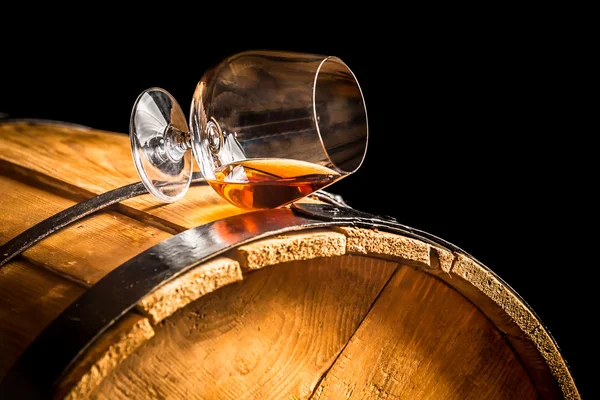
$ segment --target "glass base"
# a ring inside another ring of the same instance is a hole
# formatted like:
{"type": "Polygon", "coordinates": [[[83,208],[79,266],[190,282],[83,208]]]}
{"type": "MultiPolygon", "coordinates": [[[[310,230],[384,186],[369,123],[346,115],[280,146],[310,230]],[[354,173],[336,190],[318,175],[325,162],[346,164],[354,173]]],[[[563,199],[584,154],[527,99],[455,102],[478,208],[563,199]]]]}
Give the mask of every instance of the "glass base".
{"type": "Polygon", "coordinates": [[[183,111],[174,98],[165,90],[158,88],[151,88],[141,93],[133,107],[130,124],[130,132],[131,148],[135,166],[140,177],[145,186],[154,197],[163,202],[173,202],[181,198],[187,191],[191,182],[192,170],[192,153],[189,148],[189,131],[183,111]]]}

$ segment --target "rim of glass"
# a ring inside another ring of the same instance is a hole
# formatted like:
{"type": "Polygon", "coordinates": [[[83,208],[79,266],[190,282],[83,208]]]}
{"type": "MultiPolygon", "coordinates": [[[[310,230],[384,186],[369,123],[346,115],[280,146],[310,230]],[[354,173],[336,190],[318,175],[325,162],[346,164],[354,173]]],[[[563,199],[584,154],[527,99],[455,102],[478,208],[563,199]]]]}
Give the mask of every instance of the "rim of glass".
{"type": "Polygon", "coordinates": [[[313,115],[317,133],[322,147],[327,158],[333,167],[338,171],[349,175],[357,171],[362,165],[365,159],[368,146],[369,136],[368,116],[363,91],[354,73],[343,60],[335,56],[327,56],[320,63],[315,73],[315,77],[313,85],[312,96],[313,115]],[[316,102],[316,97],[317,83],[320,71],[323,65],[330,60],[334,60],[344,66],[351,75],[359,91],[362,101],[366,127],[366,140],[361,160],[357,167],[351,171],[346,171],[339,168],[337,164],[333,162],[325,145],[323,139],[320,129],[317,117],[316,102]]]}

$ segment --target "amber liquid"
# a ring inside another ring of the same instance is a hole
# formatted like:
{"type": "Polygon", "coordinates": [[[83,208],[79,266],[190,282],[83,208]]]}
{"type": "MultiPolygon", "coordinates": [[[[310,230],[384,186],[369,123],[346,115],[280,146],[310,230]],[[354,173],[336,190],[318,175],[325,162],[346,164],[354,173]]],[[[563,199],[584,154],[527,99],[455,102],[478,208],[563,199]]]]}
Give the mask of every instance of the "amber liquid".
{"type": "Polygon", "coordinates": [[[308,195],[340,178],[340,174],[326,167],[302,161],[282,159],[272,159],[264,158],[231,163],[221,167],[215,171],[215,179],[209,179],[208,182],[219,194],[237,207],[253,210],[273,208],[285,205],[308,195]]]}

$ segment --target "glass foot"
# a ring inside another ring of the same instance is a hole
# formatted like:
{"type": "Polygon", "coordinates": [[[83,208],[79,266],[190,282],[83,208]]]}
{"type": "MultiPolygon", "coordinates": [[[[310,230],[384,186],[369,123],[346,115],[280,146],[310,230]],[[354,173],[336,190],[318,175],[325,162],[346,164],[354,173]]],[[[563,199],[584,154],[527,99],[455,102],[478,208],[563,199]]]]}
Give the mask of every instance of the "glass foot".
{"type": "Polygon", "coordinates": [[[183,111],[174,98],[165,90],[158,88],[151,88],[140,94],[133,108],[130,124],[130,132],[131,148],[135,166],[142,182],[151,194],[159,200],[165,202],[173,202],[181,198],[187,191],[191,182],[192,170],[192,156],[189,131],[183,111]]]}

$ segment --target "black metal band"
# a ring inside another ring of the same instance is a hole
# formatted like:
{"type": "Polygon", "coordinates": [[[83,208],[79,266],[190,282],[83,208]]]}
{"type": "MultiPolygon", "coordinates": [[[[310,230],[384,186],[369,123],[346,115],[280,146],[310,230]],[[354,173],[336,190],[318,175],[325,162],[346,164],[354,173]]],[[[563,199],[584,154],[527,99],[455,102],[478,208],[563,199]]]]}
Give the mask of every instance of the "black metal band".
{"type": "MultiPolygon", "coordinates": [[[[128,185],[106,192],[74,205],[44,220],[23,232],[0,247],[0,268],[13,258],[26,250],[46,237],[63,228],[91,214],[122,201],[148,193],[141,181],[133,184],[128,185]]],[[[200,173],[197,172],[192,174],[192,184],[206,184],[206,182],[200,173]]]]}
{"type": "MultiPolygon", "coordinates": [[[[128,199],[149,193],[141,181],[133,184],[128,185],[106,192],[74,205],[38,223],[4,244],[0,246],[0,268],[14,258],[48,236],[61,229],[91,214],[128,199]]],[[[348,207],[341,196],[322,191],[318,191],[311,195],[318,199],[327,203],[343,207],[348,207]]],[[[191,185],[206,184],[205,180],[199,172],[195,172],[192,176],[191,185]]]]}

